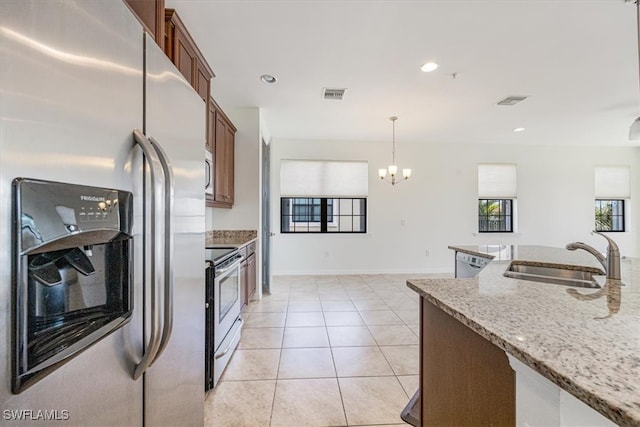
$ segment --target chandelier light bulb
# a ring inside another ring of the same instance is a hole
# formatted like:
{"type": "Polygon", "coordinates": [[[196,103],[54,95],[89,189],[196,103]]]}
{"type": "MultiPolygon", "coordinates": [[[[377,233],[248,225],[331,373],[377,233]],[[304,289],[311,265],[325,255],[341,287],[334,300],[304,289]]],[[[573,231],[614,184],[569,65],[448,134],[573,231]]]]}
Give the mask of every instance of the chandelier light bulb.
{"type": "Polygon", "coordinates": [[[412,171],[410,168],[406,168],[402,170],[404,179],[408,179],[411,175],[412,171]]]}
{"type": "Polygon", "coordinates": [[[389,174],[393,176],[397,174],[397,173],[398,168],[397,165],[390,165],[388,168],[389,174]]]}
{"type": "Polygon", "coordinates": [[[377,170],[380,178],[383,179],[386,177],[387,171],[386,169],[382,168],[377,170]]]}

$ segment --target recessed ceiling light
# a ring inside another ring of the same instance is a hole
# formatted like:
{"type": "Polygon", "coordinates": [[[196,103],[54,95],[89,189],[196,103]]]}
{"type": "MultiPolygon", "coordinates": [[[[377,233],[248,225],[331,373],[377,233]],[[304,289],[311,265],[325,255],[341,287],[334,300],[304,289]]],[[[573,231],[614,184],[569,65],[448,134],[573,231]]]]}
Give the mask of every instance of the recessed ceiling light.
{"type": "Polygon", "coordinates": [[[261,74],[260,80],[265,83],[272,84],[277,82],[277,78],[275,76],[268,74],[263,74],[262,76],[261,74]]]}
{"type": "Polygon", "coordinates": [[[525,131],[525,128],[523,127],[517,127],[519,128],[515,128],[514,127],[513,132],[521,132],[525,131]]]}
{"type": "Polygon", "coordinates": [[[438,64],[433,62],[428,62],[421,66],[421,70],[424,72],[431,72],[437,69],[438,68],[438,64]]]}

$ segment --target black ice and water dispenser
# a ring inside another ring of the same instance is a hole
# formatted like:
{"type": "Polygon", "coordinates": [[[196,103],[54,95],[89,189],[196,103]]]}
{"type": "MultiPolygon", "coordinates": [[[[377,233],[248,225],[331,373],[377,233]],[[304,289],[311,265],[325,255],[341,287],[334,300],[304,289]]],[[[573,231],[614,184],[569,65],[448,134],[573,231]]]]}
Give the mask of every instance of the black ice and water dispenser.
{"type": "Polygon", "coordinates": [[[132,194],[126,191],[19,178],[13,181],[13,240],[14,244],[13,295],[13,393],[19,393],[97,341],[125,324],[132,313],[132,262],[133,258],[132,231],[132,194]]]}

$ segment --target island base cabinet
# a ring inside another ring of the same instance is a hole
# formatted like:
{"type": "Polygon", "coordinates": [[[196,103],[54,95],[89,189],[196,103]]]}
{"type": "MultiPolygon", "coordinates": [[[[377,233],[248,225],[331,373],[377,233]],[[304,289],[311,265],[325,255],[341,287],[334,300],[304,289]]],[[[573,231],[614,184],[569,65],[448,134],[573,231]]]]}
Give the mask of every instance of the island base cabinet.
{"type": "Polygon", "coordinates": [[[420,418],[422,426],[467,426],[471,427],[484,426],[515,426],[515,375],[504,352],[457,320],[421,297],[420,354],[420,383],[422,398],[420,418]]]}
{"type": "Polygon", "coordinates": [[[516,427],[536,426],[553,427],[613,427],[617,425],[546,378],[513,357],[509,355],[509,361],[516,374],[516,427]]]}

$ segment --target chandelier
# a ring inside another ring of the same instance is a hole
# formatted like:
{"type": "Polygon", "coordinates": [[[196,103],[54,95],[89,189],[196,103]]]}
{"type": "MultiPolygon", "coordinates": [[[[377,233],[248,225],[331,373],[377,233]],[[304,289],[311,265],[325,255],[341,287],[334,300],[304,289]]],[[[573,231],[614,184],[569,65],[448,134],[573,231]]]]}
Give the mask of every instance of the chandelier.
{"type": "Polygon", "coordinates": [[[410,168],[406,168],[402,169],[402,180],[397,176],[398,168],[395,161],[395,122],[398,118],[395,116],[393,116],[388,119],[391,120],[393,124],[393,136],[392,163],[386,169],[382,168],[378,170],[379,177],[392,185],[394,185],[408,179],[411,175],[412,170],[410,168]],[[387,176],[387,171],[390,178],[385,179],[387,176]]]}

